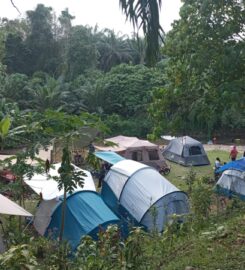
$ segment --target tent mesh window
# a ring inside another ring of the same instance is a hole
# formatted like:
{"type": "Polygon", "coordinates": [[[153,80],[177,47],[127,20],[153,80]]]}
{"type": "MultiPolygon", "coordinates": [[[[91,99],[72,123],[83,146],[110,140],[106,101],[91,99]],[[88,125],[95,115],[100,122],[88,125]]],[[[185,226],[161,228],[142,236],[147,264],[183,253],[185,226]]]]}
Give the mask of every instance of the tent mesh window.
{"type": "Polygon", "coordinates": [[[142,161],[143,160],[142,157],[142,151],[136,151],[132,152],[132,160],[138,161],[142,161]]]}
{"type": "Polygon", "coordinates": [[[159,160],[159,158],[158,151],[156,150],[150,150],[149,152],[148,150],[149,160],[159,160]]]}
{"type": "Polygon", "coordinates": [[[201,148],[198,146],[191,146],[189,149],[189,153],[191,156],[196,155],[201,155],[202,153],[201,148]]]}

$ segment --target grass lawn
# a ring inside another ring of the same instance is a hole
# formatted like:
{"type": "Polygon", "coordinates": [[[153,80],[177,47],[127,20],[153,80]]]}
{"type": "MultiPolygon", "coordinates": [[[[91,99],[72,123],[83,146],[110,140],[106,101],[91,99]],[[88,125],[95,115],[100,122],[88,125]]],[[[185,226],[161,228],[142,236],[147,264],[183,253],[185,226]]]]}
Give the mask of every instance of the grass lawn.
{"type": "Polygon", "coordinates": [[[227,220],[223,219],[215,224],[211,224],[201,231],[192,235],[178,239],[170,251],[167,255],[168,258],[172,258],[172,260],[167,259],[163,270],[184,270],[187,266],[191,266],[196,270],[240,270],[245,269],[245,225],[245,216],[239,215],[239,211],[242,211],[242,209],[233,210],[237,212],[232,218],[232,214],[227,216],[227,220]]]}
{"type": "MultiPolygon", "coordinates": [[[[211,164],[207,166],[194,166],[193,169],[196,173],[198,178],[199,177],[206,176],[212,178],[214,178],[214,168],[213,170],[215,160],[218,156],[223,164],[225,162],[229,163],[229,153],[228,151],[218,150],[209,150],[211,151],[206,151],[211,164]]],[[[166,176],[166,178],[180,189],[186,191],[186,185],[184,179],[185,176],[189,173],[190,169],[190,167],[185,167],[180,165],[173,162],[167,161],[171,168],[170,174],[166,176]]],[[[241,153],[238,157],[239,158],[241,157],[241,153]]]]}

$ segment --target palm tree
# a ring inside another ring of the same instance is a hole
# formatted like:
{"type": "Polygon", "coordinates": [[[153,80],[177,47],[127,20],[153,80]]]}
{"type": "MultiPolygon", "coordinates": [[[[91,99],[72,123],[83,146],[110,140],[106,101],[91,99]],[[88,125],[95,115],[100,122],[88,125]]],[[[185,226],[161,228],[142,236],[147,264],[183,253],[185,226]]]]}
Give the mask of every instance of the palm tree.
{"type": "MultiPolygon", "coordinates": [[[[119,5],[120,3],[121,8],[125,14],[127,19],[130,19],[135,27],[142,28],[144,33],[146,36],[147,45],[146,50],[146,61],[149,65],[153,65],[157,62],[159,51],[159,39],[163,41],[163,33],[164,33],[159,21],[159,11],[161,7],[162,0],[119,0],[119,5]]],[[[18,10],[13,1],[14,0],[10,0],[13,6],[18,10]]]]}
{"type": "Polygon", "coordinates": [[[47,77],[45,80],[46,83],[43,85],[40,83],[36,83],[36,86],[34,80],[33,84],[34,82],[34,88],[32,93],[33,97],[33,100],[32,104],[33,108],[39,111],[39,112],[43,112],[47,109],[61,109],[62,105],[61,102],[62,98],[65,93],[61,91],[61,82],[51,77],[47,77]]]}
{"type": "Polygon", "coordinates": [[[146,36],[146,45],[147,43],[146,52],[146,61],[148,65],[152,66],[157,62],[159,51],[159,39],[163,41],[163,30],[159,22],[159,11],[161,7],[161,0],[119,0],[119,3],[122,9],[126,16],[126,18],[130,20],[136,28],[142,28],[144,33],[146,36]]]}
{"type": "Polygon", "coordinates": [[[138,33],[134,33],[131,39],[128,40],[128,43],[131,50],[131,52],[133,59],[133,63],[136,64],[145,64],[145,60],[146,46],[145,38],[141,37],[140,37],[138,33]]]}
{"type": "Polygon", "coordinates": [[[98,50],[100,54],[99,63],[100,69],[107,72],[108,71],[114,66],[123,63],[127,63],[132,62],[133,58],[132,57],[131,49],[127,41],[128,37],[124,35],[120,36],[119,33],[117,35],[113,30],[105,29],[103,32],[103,36],[98,40],[97,44],[98,50]]]}

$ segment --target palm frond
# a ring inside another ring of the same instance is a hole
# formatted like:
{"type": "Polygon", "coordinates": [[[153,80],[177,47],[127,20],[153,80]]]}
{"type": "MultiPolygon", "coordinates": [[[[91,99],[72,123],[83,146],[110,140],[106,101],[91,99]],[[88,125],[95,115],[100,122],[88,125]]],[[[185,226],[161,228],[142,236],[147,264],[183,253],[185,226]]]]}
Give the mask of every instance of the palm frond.
{"type": "Polygon", "coordinates": [[[139,29],[142,28],[144,33],[146,36],[146,61],[148,65],[153,66],[157,62],[159,54],[160,41],[163,41],[163,36],[164,32],[160,24],[159,11],[161,7],[162,1],[160,0],[118,0],[121,8],[125,14],[127,19],[128,19],[132,22],[134,27],[139,29]]]}

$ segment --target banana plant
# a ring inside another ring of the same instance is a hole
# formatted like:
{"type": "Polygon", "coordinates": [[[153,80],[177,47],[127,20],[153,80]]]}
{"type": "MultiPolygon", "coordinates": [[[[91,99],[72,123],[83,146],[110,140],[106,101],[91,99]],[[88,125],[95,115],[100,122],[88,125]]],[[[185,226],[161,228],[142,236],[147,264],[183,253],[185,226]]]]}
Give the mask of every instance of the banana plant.
{"type": "Polygon", "coordinates": [[[5,139],[7,136],[8,135],[11,124],[11,121],[9,117],[8,116],[4,118],[3,118],[0,123],[0,136],[1,140],[0,142],[1,146],[1,150],[3,150],[4,146],[4,143],[5,139]]]}
{"type": "Polygon", "coordinates": [[[24,125],[16,127],[12,129],[10,129],[11,125],[11,119],[9,116],[5,116],[0,122],[0,149],[3,150],[4,148],[5,142],[7,138],[12,137],[18,134],[24,133],[25,131],[26,126],[24,125]]]}

